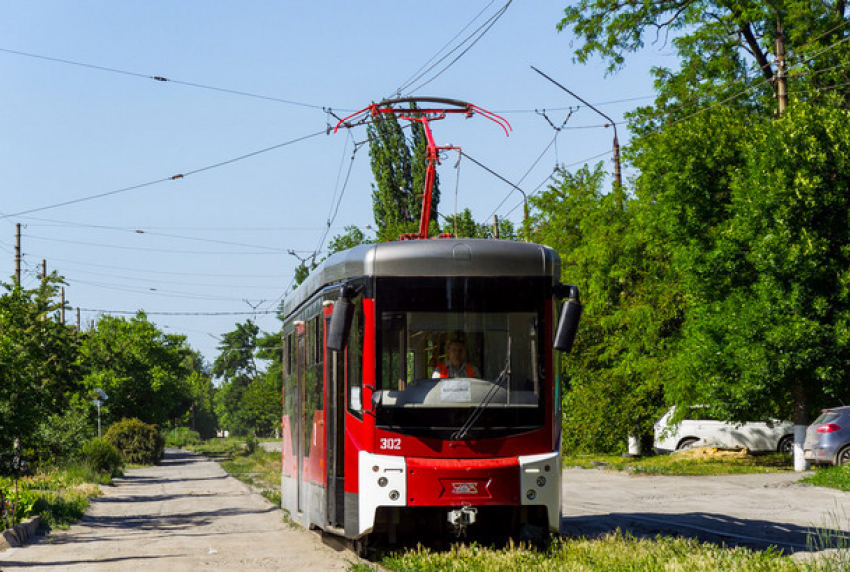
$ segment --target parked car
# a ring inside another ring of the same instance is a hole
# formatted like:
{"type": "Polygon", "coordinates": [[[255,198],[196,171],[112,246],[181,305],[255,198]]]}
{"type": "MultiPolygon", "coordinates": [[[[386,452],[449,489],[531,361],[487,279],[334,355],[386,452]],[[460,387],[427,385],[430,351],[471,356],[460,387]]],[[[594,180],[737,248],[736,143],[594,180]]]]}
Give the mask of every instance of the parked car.
{"type": "Polygon", "coordinates": [[[687,417],[677,425],[672,425],[671,421],[676,408],[672,406],[654,425],[654,449],[659,453],[677,451],[695,447],[716,447],[725,449],[746,448],[752,451],[776,451],[789,454],[793,451],[794,427],[793,422],[777,420],[736,423],[722,421],[712,418],[705,407],[695,406],[689,409],[687,417]]]}
{"type": "Polygon", "coordinates": [[[807,429],[804,447],[804,456],[806,460],[816,464],[824,464],[843,465],[850,462],[850,406],[843,406],[823,410],[820,415],[807,429]]]}

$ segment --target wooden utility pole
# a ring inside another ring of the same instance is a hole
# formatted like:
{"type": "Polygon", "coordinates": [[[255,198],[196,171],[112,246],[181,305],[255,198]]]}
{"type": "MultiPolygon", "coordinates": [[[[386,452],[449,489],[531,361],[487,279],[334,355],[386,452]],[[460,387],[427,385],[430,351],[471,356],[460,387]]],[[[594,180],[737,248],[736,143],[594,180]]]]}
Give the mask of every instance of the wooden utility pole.
{"type": "Polygon", "coordinates": [[[80,332],[81,328],[81,314],[80,309],[78,306],[76,309],[76,329],[78,333],[80,332]]]}
{"type": "Polygon", "coordinates": [[[41,277],[42,281],[46,280],[47,276],[47,266],[46,259],[42,259],[42,270],[41,277]]]}
{"type": "Polygon", "coordinates": [[[63,285],[61,288],[61,312],[60,317],[62,326],[66,324],[65,312],[66,308],[65,307],[66,302],[65,293],[65,289],[63,285]]]}
{"type": "Polygon", "coordinates": [[[780,117],[784,114],[788,104],[787,87],[787,80],[785,64],[785,51],[784,38],[780,22],[777,20],[776,54],[777,62],[776,85],[777,83],[778,113],[780,117]]]}
{"type": "Polygon", "coordinates": [[[15,256],[15,282],[19,287],[21,283],[21,224],[17,222],[16,227],[16,233],[15,256]]]}
{"type": "Polygon", "coordinates": [[[493,219],[494,237],[496,239],[500,239],[499,232],[498,215],[494,215],[493,219]]]}

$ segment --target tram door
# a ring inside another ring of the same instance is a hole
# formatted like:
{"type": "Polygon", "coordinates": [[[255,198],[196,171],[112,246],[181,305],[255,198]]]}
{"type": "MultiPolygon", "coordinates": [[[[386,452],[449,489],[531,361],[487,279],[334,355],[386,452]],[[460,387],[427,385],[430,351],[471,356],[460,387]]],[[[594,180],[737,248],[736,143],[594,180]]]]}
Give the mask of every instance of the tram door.
{"type": "Polygon", "coordinates": [[[303,443],[304,421],[304,400],[306,364],[305,337],[304,327],[299,327],[297,335],[297,383],[295,410],[296,428],[296,438],[293,443],[294,453],[297,459],[296,483],[297,509],[298,513],[303,513],[302,498],[302,491],[304,467],[304,450],[303,443]]]}
{"type": "MultiPolygon", "coordinates": [[[[338,528],[344,528],[344,442],[345,384],[344,376],[345,372],[344,361],[345,352],[327,349],[326,370],[325,374],[327,382],[326,387],[327,437],[326,458],[327,476],[327,509],[326,513],[328,525],[338,528]]],[[[325,331],[327,333],[330,319],[330,313],[324,319],[325,331]]]]}

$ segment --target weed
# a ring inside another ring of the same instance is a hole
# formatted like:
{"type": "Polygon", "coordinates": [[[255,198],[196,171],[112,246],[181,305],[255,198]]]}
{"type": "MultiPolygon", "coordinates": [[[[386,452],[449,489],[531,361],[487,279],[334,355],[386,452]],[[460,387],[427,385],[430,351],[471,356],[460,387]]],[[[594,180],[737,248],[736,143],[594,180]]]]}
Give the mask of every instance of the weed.
{"type": "Polygon", "coordinates": [[[690,476],[780,472],[793,470],[793,462],[789,456],[780,454],[754,455],[747,454],[725,455],[699,453],[701,449],[696,449],[691,455],[681,453],[633,458],[628,458],[617,456],[581,456],[565,457],[564,466],[578,466],[588,468],[601,468],[631,472],[637,474],[690,476]]]}
{"type": "Polygon", "coordinates": [[[421,548],[401,554],[393,554],[383,558],[379,564],[391,570],[437,571],[442,570],[492,570],[497,571],[530,570],[592,570],[653,571],[661,569],[676,570],[799,570],[797,563],[775,551],[756,552],[743,548],[731,548],[710,544],[702,544],[692,539],[658,537],[654,539],[640,539],[617,531],[600,539],[590,540],[584,538],[555,540],[547,550],[536,550],[521,546],[511,546],[501,549],[489,549],[476,545],[455,545],[447,552],[436,552],[421,548]]]}
{"type": "Polygon", "coordinates": [[[808,483],[813,485],[833,488],[845,491],[850,491],[850,465],[845,466],[837,466],[817,467],[814,473],[803,478],[802,482],[808,483]]]}

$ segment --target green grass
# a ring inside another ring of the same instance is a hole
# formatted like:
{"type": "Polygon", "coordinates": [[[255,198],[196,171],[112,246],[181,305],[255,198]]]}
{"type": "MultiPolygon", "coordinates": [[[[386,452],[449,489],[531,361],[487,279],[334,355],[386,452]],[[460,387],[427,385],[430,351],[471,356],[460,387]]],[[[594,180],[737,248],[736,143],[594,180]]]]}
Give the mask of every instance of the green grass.
{"type": "Polygon", "coordinates": [[[185,449],[214,458],[232,458],[244,452],[244,439],[231,437],[220,439],[211,439],[200,443],[187,445],[185,449]]]}
{"type": "Polygon", "coordinates": [[[833,488],[844,491],[850,491],[850,465],[846,466],[839,466],[835,467],[831,466],[816,467],[814,473],[803,478],[802,482],[817,486],[833,488]]]}
{"type": "Polygon", "coordinates": [[[487,549],[476,545],[455,547],[445,552],[433,552],[425,548],[387,556],[380,561],[380,565],[390,570],[419,572],[452,570],[463,571],[566,570],[642,571],[673,570],[723,570],[794,571],[803,569],[795,561],[772,550],[760,552],[738,547],[732,548],[698,542],[694,539],[662,537],[651,539],[638,539],[626,534],[615,532],[593,541],[582,538],[555,540],[547,550],[537,550],[515,546],[499,549],[487,549]]]}
{"type": "Polygon", "coordinates": [[[18,479],[16,488],[14,481],[8,478],[0,478],[0,485],[11,505],[18,509],[8,524],[13,525],[33,515],[41,515],[43,527],[65,529],[81,519],[88,507],[90,498],[101,495],[98,485],[111,484],[111,477],[94,471],[85,464],[69,464],[68,466],[54,469],[18,479]]]}
{"type": "Polygon", "coordinates": [[[777,453],[762,455],[732,455],[722,451],[715,454],[706,454],[704,450],[696,449],[689,452],[632,458],[619,456],[581,455],[564,457],[564,467],[602,468],[613,470],[626,471],[637,474],[692,476],[779,472],[793,471],[793,461],[791,456],[777,453]]]}

